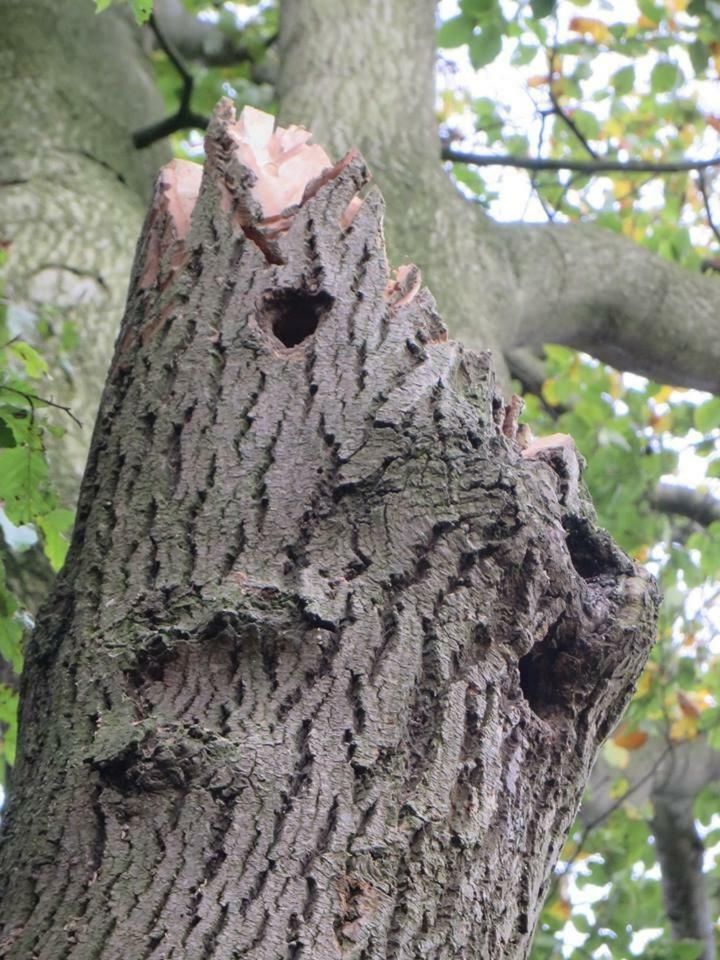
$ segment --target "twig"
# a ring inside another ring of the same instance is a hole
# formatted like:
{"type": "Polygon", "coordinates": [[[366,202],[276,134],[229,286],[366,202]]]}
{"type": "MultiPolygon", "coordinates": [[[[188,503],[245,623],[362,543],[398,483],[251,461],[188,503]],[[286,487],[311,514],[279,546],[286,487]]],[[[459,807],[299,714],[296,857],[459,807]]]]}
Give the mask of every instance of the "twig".
{"type": "Polygon", "coordinates": [[[34,410],[33,403],[37,402],[60,410],[67,414],[82,430],[83,426],[81,421],[75,416],[69,407],[56,402],[33,393],[21,390],[4,384],[0,384],[0,390],[4,390],[15,394],[21,396],[29,402],[30,405],[34,410]]]}
{"type": "Polygon", "coordinates": [[[572,119],[563,109],[558,100],[552,88],[552,82],[555,71],[556,50],[548,54],[549,66],[549,75],[548,92],[554,113],[562,120],[575,136],[590,156],[594,159],[599,159],[598,155],[572,119]]]}
{"type": "Polygon", "coordinates": [[[564,877],[573,865],[589,835],[596,828],[614,812],[621,807],[628,798],[654,776],[660,765],[673,749],[672,742],[665,748],[644,776],[626,790],[624,794],[585,826],[576,845],[576,851],[568,860],[559,876],[564,877]]]}
{"type": "Polygon", "coordinates": [[[710,228],[718,241],[720,243],[720,230],[714,221],[710,205],[706,182],[703,172],[699,172],[698,179],[698,185],[703,201],[707,219],[710,228]]]}
{"type": "Polygon", "coordinates": [[[549,170],[570,170],[581,173],[592,174],[599,174],[607,172],[660,174],[698,171],[720,165],[720,155],[707,160],[697,160],[670,162],[619,161],[601,157],[596,160],[562,159],[535,157],[515,157],[507,155],[482,154],[445,148],[441,152],[442,159],[458,163],[463,163],[479,166],[499,166],[512,167],[534,171],[549,170]]]}
{"type": "Polygon", "coordinates": [[[180,94],[180,101],[177,112],[172,116],[135,132],[132,137],[134,145],[137,149],[143,149],[175,132],[192,127],[206,130],[210,118],[193,112],[190,105],[194,87],[194,78],[172,45],[159,28],[156,17],[152,13],[148,21],[160,47],[165,53],[182,80],[182,86],[180,94]]]}
{"type": "MultiPolygon", "coordinates": [[[[540,203],[549,222],[554,222],[555,218],[555,213],[544,200],[540,191],[538,182],[537,171],[531,176],[531,186],[534,191],[537,198],[540,203]]],[[[540,129],[538,138],[537,149],[538,154],[541,154],[544,143],[544,134],[546,115],[543,111],[541,115],[540,129]]]]}

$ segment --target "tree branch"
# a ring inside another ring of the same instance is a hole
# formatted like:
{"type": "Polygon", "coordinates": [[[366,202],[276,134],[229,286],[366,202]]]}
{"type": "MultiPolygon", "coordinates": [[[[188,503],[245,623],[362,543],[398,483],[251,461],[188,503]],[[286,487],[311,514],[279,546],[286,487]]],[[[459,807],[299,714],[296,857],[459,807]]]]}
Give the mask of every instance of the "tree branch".
{"type": "Polygon", "coordinates": [[[663,897],[674,940],[686,938],[702,941],[705,946],[700,960],[716,960],[716,951],[712,915],[706,881],[703,872],[704,845],[696,830],[691,799],[672,797],[660,792],[653,795],[654,815],[652,821],[652,829],[662,873],[663,897]]]}
{"type": "Polygon", "coordinates": [[[720,392],[720,339],[717,335],[720,312],[720,285],[713,277],[693,273],[667,261],[624,237],[587,224],[527,225],[501,226],[513,268],[517,326],[512,330],[508,322],[502,331],[505,350],[545,343],[557,343],[581,349],[621,370],[632,371],[663,382],[720,392]]]}
{"type": "Polygon", "coordinates": [[[177,131],[194,127],[205,130],[210,119],[193,112],[190,105],[194,86],[194,78],[185,65],[177,52],[159,27],[155,15],[151,14],[148,22],[156,37],[158,44],[166,54],[182,81],[179,106],[175,115],[133,133],[133,143],[137,149],[143,149],[177,131]]]}
{"type": "Polygon", "coordinates": [[[556,71],[555,66],[558,51],[554,50],[549,54],[549,69],[550,81],[548,85],[548,92],[554,113],[561,119],[587,152],[594,159],[598,159],[598,155],[571,117],[562,107],[553,89],[552,81],[556,71]]]}
{"type": "Polygon", "coordinates": [[[596,160],[583,160],[570,158],[518,157],[507,155],[499,155],[462,151],[445,146],[441,151],[442,160],[479,166],[500,166],[539,171],[557,171],[568,170],[588,174],[599,174],[611,172],[665,174],[670,173],[700,171],[720,165],[720,156],[702,160],[665,161],[655,163],[635,160],[623,161],[600,157],[596,160]]]}
{"type": "Polygon", "coordinates": [[[720,521],[720,501],[710,493],[705,493],[688,487],[665,483],[660,483],[651,494],[650,503],[655,509],[665,513],[682,515],[704,526],[720,521]]]}

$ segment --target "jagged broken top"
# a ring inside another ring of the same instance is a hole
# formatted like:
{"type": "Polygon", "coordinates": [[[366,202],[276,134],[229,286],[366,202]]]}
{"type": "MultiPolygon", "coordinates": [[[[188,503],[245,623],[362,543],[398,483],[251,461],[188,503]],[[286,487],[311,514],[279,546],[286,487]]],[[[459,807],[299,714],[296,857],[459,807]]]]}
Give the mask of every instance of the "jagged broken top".
{"type": "Polygon", "coordinates": [[[292,207],[301,203],[307,185],[333,166],[322,146],[310,143],[311,133],[300,126],[276,127],[274,117],[250,106],[245,106],[237,120],[228,122],[227,132],[237,146],[237,155],[243,164],[254,173],[257,179],[251,190],[262,209],[265,220],[270,220],[292,207]]]}
{"type": "MultiPolygon", "coordinates": [[[[369,179],[369,174],[357,151],[351,151],[335,165],[321,146],[311,142],[312,134],[301,126],[277,127],[273,116],[249,106],[245,106],[237,119],[232,101],[222,98],[215,111],[207,133],[205,174],[213,179],[219,192],[219,203],[235,225],[259,246],[270,262],[283,262],[277,239],[289,229],[297,212],[322,187],[352,166],[361,170],[358,186],[369,179]]],[[[184,242],[189,232],[194,208],[201,191],[204,168],[194,162],[175,159],[160,170],[153,208],[154,214],[163,214],[168,221],[161,240],[145,250],[145,263],[140,286],[147,289],[158,278],[160,257],[172,248],[169,258],[171,273],[181,265],[185,252],[184,242]]],[[[363,201],[355,195],[339,214],[340,227],[346,231],[363,201]]]]}

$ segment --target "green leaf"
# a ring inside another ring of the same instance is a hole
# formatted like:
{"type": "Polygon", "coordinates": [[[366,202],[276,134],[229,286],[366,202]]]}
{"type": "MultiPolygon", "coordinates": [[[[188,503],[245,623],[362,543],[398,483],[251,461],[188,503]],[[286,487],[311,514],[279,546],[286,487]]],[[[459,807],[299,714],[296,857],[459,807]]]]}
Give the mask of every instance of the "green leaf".
{"type": "Polygon", "coordinates": [[[503,32],[499,24],[495,23],[484,25],[480,33],[472,35],[469,45],[470,62],[474,68],[478,69],[492,62],[501,51],[503,32]]]}
{"type": "Polygon", "coordinates": [[[720,427],[720,397],[713,397],[696,408],[694,416],[695,426],[701,433],[706,434],[720,427]]]}
{"type": "Polygon", "coordinates": [[[461,10],[464,15],[472,19],[485,17],[496,5],[496,0],[461,0],[460,5],[461,10]]]}
{"type": "Polygon", "coordinates": [[[11,522],[18,524],[32,522],[37,513],[44,511],[47,501],[44,491],[48,476],[48,467],[42,451],[34,450],[26,444],[13,448],[0,450],[0,500],[4,501],[4,509],[11,522]]]}
{"type": "Polygon", "coordinates": [[[677,65],[668,61],[659,61],[652,69],[650,78],[651,84],[651,89],[653,93],[665,93],[671,91],[683,81],[682,73],[677,65]]]}
{"type": "Polygon", "coordinates": [[[0,655],[6,661],[11,664],[15,673],[19,674],[22,669],[22,627],[18,621],[13,618],[7,617],[0,617],[0,655]]]}
{"type": "Polygon", "coordinates": [[[689,45],[688,52],[694,71],[698,76],[704,73],[707,66],[710,54],[708,46],[702,40],[698,39],[689,45]]]}
{"type": "Polygon", "coordinates": [[[701,941],[684,939],[676,941],[661,940],[652,942],[643,953],[643,957],[647,960],[698,960],[702,955],[704,948],[701,941]]]}
{"type": "Polygon", "coordinates": [[[148,20],[152,12],[153,0],[130,0],[130,3],[133,13],[138,24],[143,24],[148,20]]]}
{"type": "Polygon", "coordinates": [[[615,72],[611,78],[611,82],[616,94],[620,96],[626,95],[633,90],[635,79],[635,70],[634,66],[630,65],[622,68],[615,72]]]}
{"type": "Polygon", "coordinates": [[[528,64],[534,59],[538,52],[538,48],[534,46],[520,43],[515,47],[511,57],[511,63],[515,66],[524,66],[528,64]]]}
{"type": "Polygon", "coordinates": [[[663,19],[664,13],[663,8],[655,5],[652,0],[638,0],[638,7],[641,13],[648,19],[657,24],[663,19]]]}
{"type": "Polygon", "coordinates": [[[534,18],[540,19],[553,13],[555,8],[556,0],[530,0],[530,4],[534,18]]]}
{"type": "Polygon", "coordinates": [[[46,360],[38,353],[36,349],[29,344],[21,340],[13,343],[9,346],[8,350],[22,362],[27,376],[31,378],[38,378],[43,376],[48,373],[48,366],[46,360]]]}
{"type": "Polygon", "coordinates": [[[461,14],[447,21],[441,25],[438,31],[437,40],[438,46],[442,48],[454,48],[468,43],[472,39],[474,25],[474,21],[461,14]]]}
{"type": "Polygon", "coordinates": [[[72,526],[74,519],[73,511],[62,508],[57,508],[37,518],[38,524],[42,531],[44,551],[54,571],[57,572],[63,565],[70,541],[62,535],[69,531],[72,526]]]}
{"type": "Polygon", "coordinates": [[[112,0],[95,0],[96,6],[96,13],[100,13],[106,9],[112,4],[112,0]]]}

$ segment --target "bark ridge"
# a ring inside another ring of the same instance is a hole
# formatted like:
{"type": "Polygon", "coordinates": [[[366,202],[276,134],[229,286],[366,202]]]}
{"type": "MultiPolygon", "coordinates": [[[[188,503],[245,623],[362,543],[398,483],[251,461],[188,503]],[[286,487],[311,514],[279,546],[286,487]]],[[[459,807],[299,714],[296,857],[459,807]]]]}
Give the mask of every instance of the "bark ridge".
{"type": "Polygon", "coordinates": [[[488,357],[448,340],[432,299],[412,267],[389,274],[382,232],[383,204],[356,152],[309,185],[301,204],[269,223],[252,196],[253,174],[238,161],[231,137],[232,114],[225,103],[209,128],[203,181],[190,218],[177,211],[184,172],[163,172],[138,250],[128,304],[97,423],[70,556],[28,650],[15,790],[3,825],[1,955],[12,960],[237,960],[241,958],[525,958],[542,898],[599,745],[624,708],[651,644],[657,599],[654,583],[596,527],[571,446],[523,452],[511,433],[488,357]]]}

